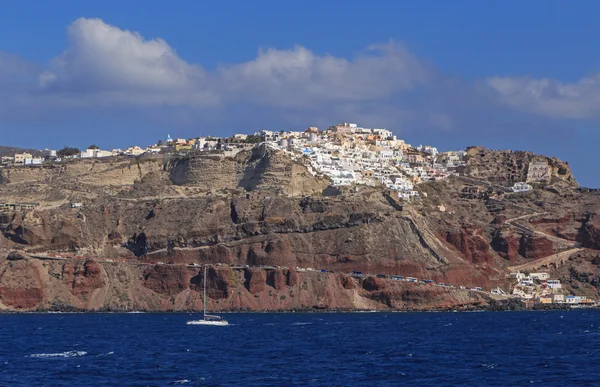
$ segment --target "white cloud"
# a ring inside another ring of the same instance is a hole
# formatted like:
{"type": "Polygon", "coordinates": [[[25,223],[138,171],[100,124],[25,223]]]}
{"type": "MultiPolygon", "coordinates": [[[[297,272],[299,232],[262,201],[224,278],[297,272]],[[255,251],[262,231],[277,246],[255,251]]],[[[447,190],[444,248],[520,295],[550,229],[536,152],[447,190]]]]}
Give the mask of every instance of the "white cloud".
{"type": "MultiPolygon", "coordinates": [[[[197,64],[192,64],[179,57],[174,49],[161,39],[148,40],[137,33],[106,24],[102,20],[80,18],[68,27],[68,47],[53,60],[48,68],[38,72],[33,83],[37,88],[20,96],[20,106],[30,105],[33,110],[53,111],[59,108],[146,109],[149,113],[153,108],[167,106],[178,110],[176,117],[198,117],[199,123],[221,124],[226,120],[233,126],[250,121],[271,124],[277,122],[292,125],[320,124],[325,125],[337,120],[353,120],[377,126],[401,127],[404,122],[426,122],[428,127],[439,125],[448,131],[456,125],[452,115],[444,110],[454,103],[456,89],[465,88],[462,84],[456,87],[447,78],[422,62],[401,44],[393,42],[370,46],[350,59],[316,53],[300,45],[287,50],[269,48],[258,51],[257,56],[245,62],[226,65],[209,72],[197,64]],[[417,94],[418,104],[410,102],[417,94]]],[[[470,94],[462,90],[461,95],[470,94]]]]}
{"type": "Polygon", "coordinates": [[[68,29],[69,47],[57,60],[64,82],[82,82],[101,89],[120,89],[124,88],[169,90],[193,87],[203,79],[203,71],[198,67],[190,65],[178,57],[174,50],[162,39],[146,40],[139,34],[108,25],[99,19],[86,19],[82,18],[75,21],[68,29]]]}
{"type": "Polygon", "coordinates": [[[578,119],[595,118],[600,117],[600,75],[596,74],[582,79],[575,83],[566,83],[545,78],[541,79],[504,77],[492,77],[487,80],[487,84],[497,92],[499,100],[505,104],[519,110],[548,117],[578,119]]]}
{"type": "MultiPolygon", "coordinates": [[[[478,125],[499,116],[501,110],[520,110],[545,116],[581,118],[598,116],[600,101],[599,76],[586,78],[575,84],[564,84],[558,81],[523,78],[491,78],[479,83],[469,83],[440,73],[409,52],[403,45],[393,42],[371,46],[351,59],[316,53],[302,46],[284,50],[268,48],[259,51],[256,57],[244,62],[225,65],[211,71],[182,59],[168,43],[161,39],[146,39],[138,33],[112,26],[99,19],[80,18],[67,28],[68,46],[44,68],[27,63],[16,56],[0,52],[0,112],[5,116],[77,108],[100,109],[104,112],[134,108],[142,115],[173,113],[173,117],[184,117],[187,126],[197,119],[199,124],[228,124],[235,127],[250,120],[256,125],[269,124],[274,121],[291,125],[326,124],[339,120],[353,120],[376,126],[424,128],[449,132],[470,130],[465,128],[477,116],[478,125]]],[[[486,127],[477,127],[476,131],[486,131],[486,127]]]]}
{"type": "Polygon", "coordinates": [[[412,88],[417,84],[425,81],[427,74],[417,59],[402,47],[391,42],[384,45],[370,47],[368,51],[351,61],[329,55],[318,55],[303,47],[297,46],[290,50],[280,50],[270,49],[260,51],[256,59],[242,64],[220,68],[218,72],[219,83],[231,100],[241,100],[271,106],[291,106],[312,107],[319,106],[325,102],[342,102],[367,101],[387,98],[398,92],[412,88]]]}
{"type": "Polygon", "coordinates": [[[50,69],[41,73],[38,78],[41,95],[53,97],[52,104],[84,106],[123,104],[139,106],[167,105],[200,108],[236,103],[283,108],[321,109],[324,103],[343,103],[381,100],[425,82],[428,74],[418,60],[403,47],[392,42],[371,47],[352,60],[326,55],[318,55],[303,47],[297,46],[290,50],[267,49],[259,51],[256,58],[245,63],[222,66],[214,72],[207,72],[200,65],[190,64],[178,56],[174,49],[161,39],[146,40],[139,34],[109,25],[98,19],[80,18],[68,28],[68,48],[53,60],[50,69]]]}
{"type": "Polygon", "coordinates": [[[73,102],[97,104],[126,103],[141,105],[194,103],[199,104],[212,103],[215,99],[206,86],[207,79],[204,70],[181,59],[167,43],[160,39],[146,40],[137,33],[125,30],[109,25],[98,19],[79,18],[68,29],[69,47],[52,62],[51,70],[40,74],[39,82],[42,92],[50,94],[63,94],[66,102],[73,102]]]}

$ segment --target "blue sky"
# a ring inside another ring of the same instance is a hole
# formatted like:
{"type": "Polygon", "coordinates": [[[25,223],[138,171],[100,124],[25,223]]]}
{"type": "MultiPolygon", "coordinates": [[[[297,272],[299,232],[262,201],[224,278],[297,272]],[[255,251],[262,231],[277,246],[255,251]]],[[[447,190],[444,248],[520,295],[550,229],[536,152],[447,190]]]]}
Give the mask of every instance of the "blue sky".
{"type": "Polygon", "coordinates": [[[108,148],[153,142],[169,134],[182,137],[273,129],[324,126],[347,120],[364,126],[387,127],[413,144],[431,144],[445,150],[480,144],[495,149],[526,149],[568,160],[582,185],[600,187],[600,178],[595,170],[600,118],[600,54],[592,42],[600,32],[600,3],[593,1],[375,1],[278,1],[162,2],[104,1],[24,1],[0,1],[0,131],[3,145],[58,148],[66,145],[84,147],[92,143],[108,148]]]}

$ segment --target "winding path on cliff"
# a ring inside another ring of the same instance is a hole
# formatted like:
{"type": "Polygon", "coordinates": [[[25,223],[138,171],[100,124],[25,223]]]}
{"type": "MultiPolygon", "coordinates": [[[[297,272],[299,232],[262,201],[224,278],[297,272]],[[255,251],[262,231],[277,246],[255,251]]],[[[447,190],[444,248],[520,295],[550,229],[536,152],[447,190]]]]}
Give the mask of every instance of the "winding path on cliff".
{"type": "Polygon", "coordinates": [[[558,243],[562,243],[570,247],[575,248],[577,245],[577,243],[573,241],[551,235],[541,231],[535,230],[533,230],[535,235],[541,236],[546,238],[554,242],[558,243]]]}
{"type": "Polygon", "coordinates": [[[536,270],[544,266],[549,267],[547,266],[554,264],[556,267],[560,264],[564,264],[567,259],[571,256],[576,253],[583,250],[583,248],[572,248],[572,249],[557,253],[529,262],[519,265],[508,267],[511,272],[532,270],[536,270]]]}
{"type": "Polygon", "coordinates": [[[516,222],[518,220],[529,218],[535,216],[547,214],[547,212],[543,213],[536,213],[524,215],[507,220],[506,223],[514,227],[523,232],[533,236],[534,235],[540,236],[550,240],[553,242],[564,245],[568,248],[575,248],[577,244],[573,241],[551,235],[541,231],[528,227],[516,222]]]}
{"type": "MultiPolygon", "coordinates": [[[[547,214],[549,212],[533,212],[511,218],[506,220],[505,224],[516,229],[520,233],[530,236],[537,236],[548,240],[559,246],[560,249],[567,249],[557,253],[553,253],[544,257],[518,265],[507,267],[511,272],[520,271],[536,270],[544,266],[556,265],[555,266],[564,264],[568,257],[584,249],[578,247],[576,242],[555,236],[542,231],[536,230],[521,223],[518,221],[527,220],[533,217],[547,214]]],[[[519,206],[513,203],[507,202],[503,200],[498,200],[499,203],[524,211],[532,211],[532,209],[519,206]]]]}
{"type": "Polygon", "coordinates": [[[564,263],[570,256],[584,249],[579,248],[575,242],[562,238],[557,237],[522,225],[515,221],[528,218],[530,218],[534,216],[546,214],[547,212],[539,213],[528,214],[509,219],[506,223],[514,227],[520,231],[530,235],[537,235],[564,246],[568,248],[568,250],[552,254],[523,264],[507,267],[511,272],[520,271],[535,270],[545,266],[547,267],[553,264],[557,266],[564,263]]]}
{"type": "MultiPolygon", "coordinates": [[[[532,236],[540,236],[560,245],[564,248],[568,248],[569,250],[559,253],[561,257],[565,254],[571,252],[571,254],[579,250],[575,242],[548,234],[542,231],[536,230],[530,227],[525,226],[517,221],[547,214],[549,212],[536,212],[532,209],[514,204],[501,199],[491,199],[503,205],[512,207],[512,208],[523,211],[534,211],[534,212],[507,219],[505,223],[523,233],[532,236]]],[[[504,190],[508,190],[507,188],[498,186],[482,180],[470,177],[459,176],[460,180],[474,184],[481,184],[486,186],[504,190]]],[[[535,261],[536,262],[547,258],[551,258],[555,256],[555,253],[546,257],[541,258],[535,261]]],[[[516,192],[510,192],[506,191],[506,195],[520,194],[516,192]]]]}

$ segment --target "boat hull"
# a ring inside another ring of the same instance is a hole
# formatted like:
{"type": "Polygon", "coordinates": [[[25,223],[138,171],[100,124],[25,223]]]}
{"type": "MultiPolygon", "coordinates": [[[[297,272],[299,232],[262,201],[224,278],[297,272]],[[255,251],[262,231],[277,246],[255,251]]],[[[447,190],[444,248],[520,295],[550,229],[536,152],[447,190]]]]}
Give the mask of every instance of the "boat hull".
{"type": "Polygon", "coordinates": [[[189,320],[191,321],[187,321],[187,325],[200,325],[219,326],[227,326],[229,325],[227,321],[221,320],[223,321],[217,321],[199,320],[189,320]]]}

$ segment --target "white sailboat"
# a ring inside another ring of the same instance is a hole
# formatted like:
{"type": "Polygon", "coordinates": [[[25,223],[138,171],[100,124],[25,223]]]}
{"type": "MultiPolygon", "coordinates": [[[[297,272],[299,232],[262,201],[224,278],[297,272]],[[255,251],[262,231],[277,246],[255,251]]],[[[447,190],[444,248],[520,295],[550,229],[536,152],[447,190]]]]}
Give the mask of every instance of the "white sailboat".
{"type": "Polygon", "coordinates": [[[203,314],[203,318],[199,320],[193,320],[187,321],[187,325],[202,325],[221,326],[225,326],[229,325],[228,321],[219,316],[213,315],[206,315],[206,294],[207,272],[207,268],[205,265],[204,270],[204,276],[203,305],[204,309],[203,314]]]}

